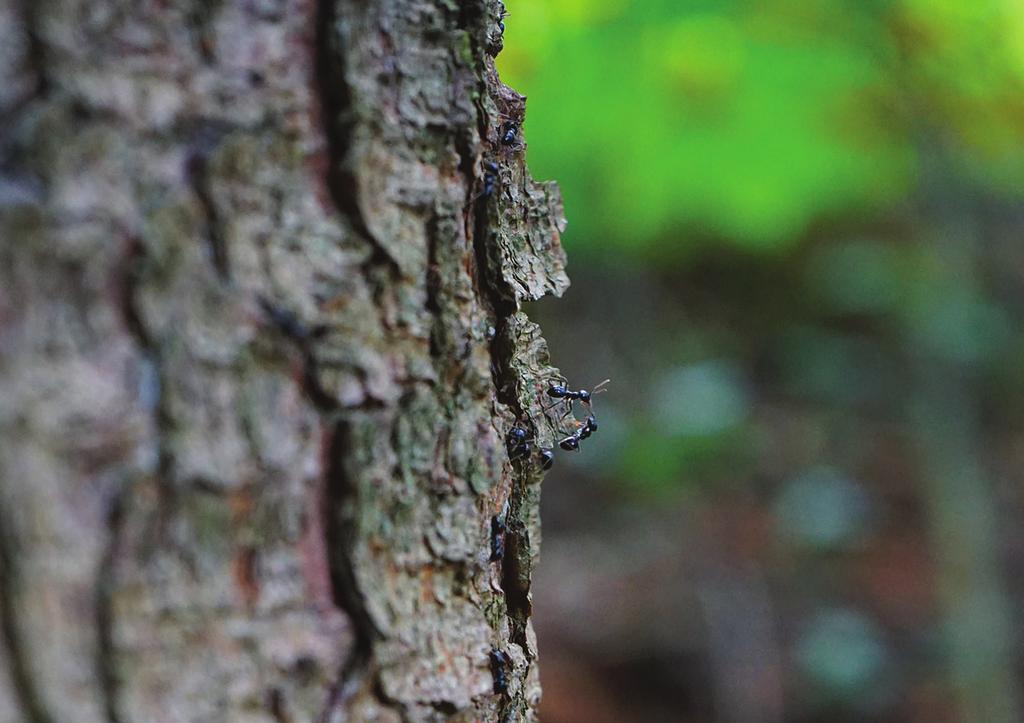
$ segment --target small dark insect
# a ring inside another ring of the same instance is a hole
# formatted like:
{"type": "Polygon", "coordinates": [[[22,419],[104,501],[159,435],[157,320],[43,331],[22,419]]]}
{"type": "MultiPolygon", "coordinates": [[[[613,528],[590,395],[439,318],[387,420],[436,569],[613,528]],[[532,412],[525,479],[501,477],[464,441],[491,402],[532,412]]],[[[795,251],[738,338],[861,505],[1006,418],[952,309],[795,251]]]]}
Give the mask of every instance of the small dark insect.
{"type": "Polygon", "coordinates": [[[578,450],[580,441],[589,438],[593,432],[597,431],[597,420],[593,415],[589,415],[584,423],[579,426],[574,432],[559,442],[559,446],[566,451],[573,451],[578,450]]]}
{"type": "Polygon", "coordinates": [[[491,550],[490,561],[499,561],[503,559],[504,555],[504,535],[506,530],[506,526],[499,516],[493,516],[491,520],[491,550]]]}
{"type": "MultiPolygon", "coordinates": [[[[578,399],[590,412],[592,401],[592,397],[605,391],[605,387],[611,380],[605,379],[591,390],[584,389],[572,390],[566,383],[551,381],[546,393],[556,401],[541,410],[545,413],[564,402],[565,406],[559,422],[573,415],[573,402],[578,399]]],[[[591,433],[597,431],[596,420],[591,413],[590,418],[593,424],[580,439],[586,439],[591,433]]]]}
{"type": "Polygon", "coordinates": [[[476,201],[481,198],[489,198],[493,193],[497,182],[499,178],[499,168],[496,163],[488,161],[483,164],[485,170],[482,185],[482,189],[467,202],[466,208],[477,202],[476,201]]]}
{"type": "MultiPolygon", "coordinates": [[[[530,433],[518,426],[514,426],[508,432],[506,442],[510,461],[528,457],[531,451],[531,445],[534,441],[530,433]]],[[[554,458],[552,450],[548,449],[538,449],[538,456],[542,470],[549,470],[553,466],[554,458]]]]}
{"type": "Polygon", "coordinates": [[[596,432],[598,427],[596,418],[591,414],[586,419],[583,426],[580,430],[580,439],[586,439],[590,437],[592,433],[596,432]]]}
{"type": "Polygon", "coordinates": [[[594,387],[592,391],[581,389],[577,391],[571,390],[567,385],[552,382],[547,392],[550,397],[557,399],[578,400],[586,404],[590,402],[592,396],[605,391],[604,387],[610,382],[610,379],[606,379],[594,387]]]}
{"type": "Polygon", "coordinates": [[[529,455],[529,436],[527,431],[514,425],[508,432],[506,441],[508,453],[511,459],[515,459],[529,455]]]}
{"type": "Polygon", "coordinates": [[[493,193],[495,183],[498,177],[498,166],[493,162],[487,162],[485,165],[486,171],[484,175],[482,195],[484,197],[490,197],[493,193]]]}
{"type": "Polygon", "coordinates": [[[498,6],[499,10],[497,20],[497,25],[498,33],[489,37],[489,51],[492,55],[496,55],[502,50],[502,39],[505,29],[503,19],[509,15],[503,4],[499,3],[498,6]]]}
{"type": "Polygon", "coordinates": [[[507,121],[502,125],[501,132],[501,142],[505,145],[513,145],[516,140],[518,129],[518,125],[511,121],[507,121]]]}
{"type": "Polygon", "coordinates": [[[509,667],[511,662],[507,655],[501,651],[493,648],[490,654],[490,664],[492,673],[494,680],[494,685],[493,689],[495,694],[502,694],[506,692],[508,688],[507,668],[509,667]]]}

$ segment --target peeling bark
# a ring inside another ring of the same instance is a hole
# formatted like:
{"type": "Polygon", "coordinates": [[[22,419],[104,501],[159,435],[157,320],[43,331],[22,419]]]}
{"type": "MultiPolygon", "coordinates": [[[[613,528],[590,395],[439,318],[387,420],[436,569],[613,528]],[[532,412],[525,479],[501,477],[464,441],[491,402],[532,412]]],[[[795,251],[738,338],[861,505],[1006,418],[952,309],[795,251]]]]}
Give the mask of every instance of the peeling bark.
{"type": "Polygon", "coordinates": [[[553,446],[556,429],[540,409],[552,369],[541,333],[520,309],[521,302],[563,292],[568,284],[558,235],[564,222],[556,186],[533,182],[524,165],[520,124],[526,99],[498,81],[491,54],[500,50],[501,5],[495,0],[167,0],[38,0],[0,8],[0,115],[0,426],[0,719],[102,721],[533,720],[539,696],[536,644],[530,624],[530,572],[538,554],[540,465],[535,453],[510,459],[506,434],[515,424],[529,431],[533,446],[553,446]],[[504,524],[504,557],[492,561],[492,518],[504,524]]]}

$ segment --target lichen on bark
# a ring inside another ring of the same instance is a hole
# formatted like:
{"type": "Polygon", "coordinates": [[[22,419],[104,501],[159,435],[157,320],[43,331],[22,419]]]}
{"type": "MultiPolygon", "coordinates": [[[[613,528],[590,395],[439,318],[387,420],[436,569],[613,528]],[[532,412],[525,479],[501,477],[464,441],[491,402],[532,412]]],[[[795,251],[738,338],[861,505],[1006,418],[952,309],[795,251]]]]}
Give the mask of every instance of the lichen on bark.
{"type": "Polygon", "coordinates": [[[0,11],[0,43],[11,57],[0,102],[0,332],[0,590],[0,720],[517,720],[534,718],[539,694],[536,645],[530,625],[530,572],[537,556],[540,467],[534,456],[510,460],[506,434],[514,424],[528,427],[537,445],[553,445],[553,432],[539,408],[553,370],[539,330],[520,309],[521,302],[565,291],[561,201],[553,184],[536,184],[526,171],[521,130],[525,98],[501,84],[494,69],[502,9],[496,0],[319,0],[180,0],[152,5],[110,0],[37,0],[0,11]],[[505,557],[491,561],[494,517],[505,524],[505,557]],[[483,193],[491,162],[499,168],[490,194],[483,193]]]}

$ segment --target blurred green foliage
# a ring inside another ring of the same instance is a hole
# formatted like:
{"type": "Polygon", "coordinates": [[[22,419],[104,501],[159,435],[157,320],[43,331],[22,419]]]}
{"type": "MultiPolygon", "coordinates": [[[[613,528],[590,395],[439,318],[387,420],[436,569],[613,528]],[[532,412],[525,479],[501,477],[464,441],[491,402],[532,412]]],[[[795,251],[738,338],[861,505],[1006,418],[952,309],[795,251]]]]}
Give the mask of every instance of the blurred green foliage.
{"type": "MultiPolygon", "coordinates": [[[[758,559],[775,586],[773,602],[787,641],[785,720],[1022,721],[1017,682],[1022,654],[1010,613],[1022,605],[1003,556],[1014,546],[1024,503],[1019,471],[1024,447],[1024,156],[1024,0],[509,0],[505,51],[497,59],[504,80],[529,96],[526,136],[533,175],[558,179],[565,195],[573,288],[557,306],[536,307],[560,367],[576,384],[611,376],[612,385],[596,404],[602,432],[554,473],[580,468],[577,498],[562,505],[565,526],[592,515],[597,538],[642,507],[622,539],[642,539],[654,518],[669,519],[647,563],[628,558],[629,584],[595,584],[595,590],[636,588],[638,601],[664,582],[635,577],[637,570],[689,570],[661,559],[677,528],[693,527],[703,542],[683,552],[698,570],[719,564],[718,582],[758,559]],[[603,517],[593,511],[595,485],[611,500],[603,517]]],[[[681,696],[674,678],[664,694],[678,706],[681,696]]],[[[757,630],[767,605],[740,629],[757,630]]],[[[753,675],[746,688],[756,689],[772,676],[753,675]]],[[[656,628],[658,620],[636,620],[636,627],[656,628]]],[[[726,606],[733,625],[744,611],[726,606]]],[[[729,658],[732,638],[718,643],[729,658]]]]}
{"type": "Polygon", "coordinates": [[[536,175],[560,180],[570,223],[565,243],[576,253],[680,260],[702,245],[721,242],[775,252],[795,245],[813,229],[886,213],[912,196],[935,143],[953,157],[949,168],[1000,193],[1019,194],[1024,182],[1024,3],[1014,0],[659,0],[509,0],[505,51],[497,59],[504,80],[529,96],[526,124],[530,165],[536,175]]]}

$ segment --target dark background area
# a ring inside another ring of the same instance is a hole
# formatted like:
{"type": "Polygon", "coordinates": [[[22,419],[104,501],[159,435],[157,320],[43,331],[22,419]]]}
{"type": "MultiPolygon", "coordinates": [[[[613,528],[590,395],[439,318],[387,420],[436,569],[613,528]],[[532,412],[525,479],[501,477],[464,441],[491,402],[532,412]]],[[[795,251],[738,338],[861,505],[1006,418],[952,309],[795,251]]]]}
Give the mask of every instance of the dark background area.
{"type": "Polygon", "coordinates": [[[500,70],[504,80],[529,97],[525,132],[533,175],[559,180],[566,202],[572,287],[563,300],[539,303],[529,311],[544,327],[555,361],[575,388],[612,378],[608,393],[594,399],[601,430],[576,454],[562,453],[544,486],[544,552],[534,589],[547,721],[1015,721],[1024,719],[1019,612],[1024,602],[1021,464],[1024,459],[1024,204],[1024,5],[1006,0],[801,0],[670,2],[511,0],[500,70]]]}

